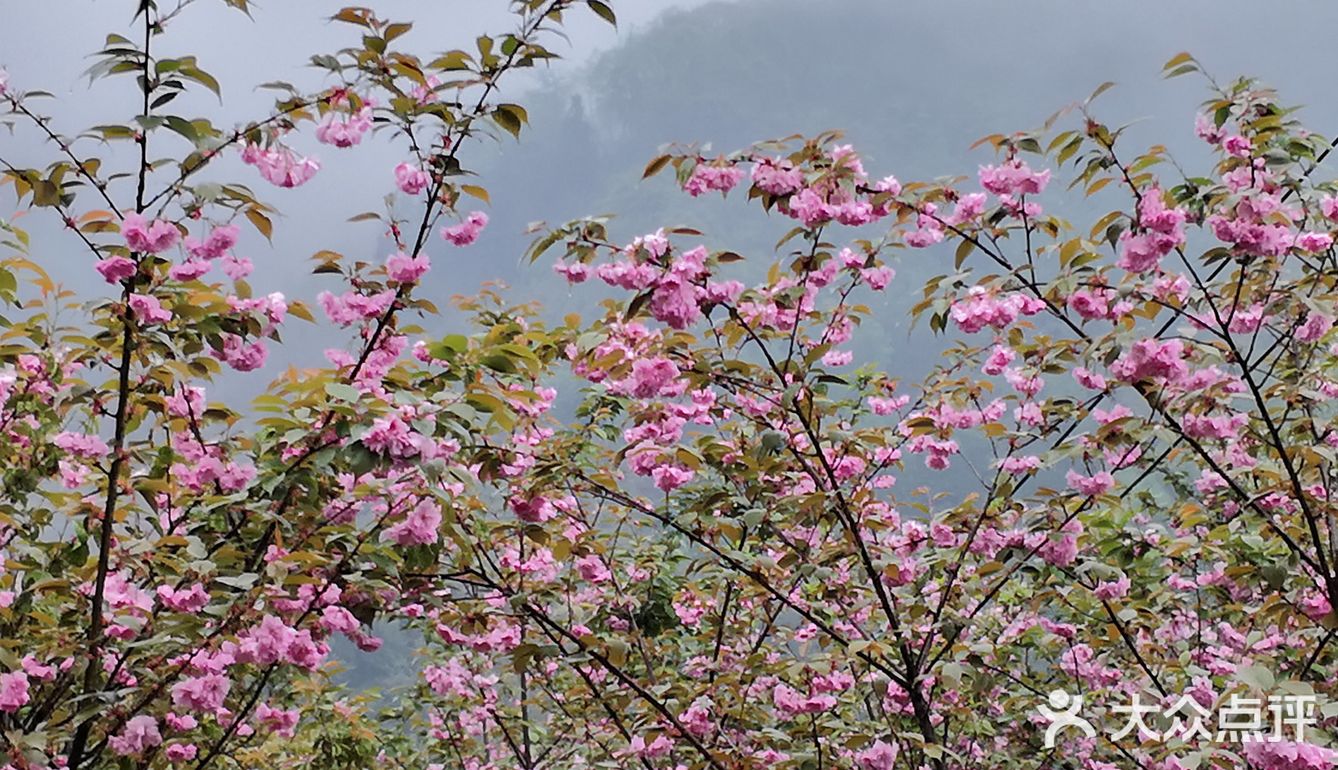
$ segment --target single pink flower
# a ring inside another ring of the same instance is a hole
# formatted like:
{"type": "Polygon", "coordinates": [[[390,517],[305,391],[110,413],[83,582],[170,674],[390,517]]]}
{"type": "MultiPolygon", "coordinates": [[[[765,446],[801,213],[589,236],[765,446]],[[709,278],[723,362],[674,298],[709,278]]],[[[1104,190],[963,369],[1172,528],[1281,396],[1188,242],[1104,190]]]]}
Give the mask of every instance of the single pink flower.
{"type": "Polygon", "coordinates": [[[132,251],[144,253],[160,253],[174,246],[181,235],[176,226],[167,221],[159,220],[148,221],[139,213],[128,213],[122,222],[121,231],[127,245],[132,251]]]}
{"type": "Polygon", "coordinates": [[[133,311],[135,318],[143,324],[153,324],[169,322],[172,318],[171,312],[163,308],[159,300],[152,295],[131,294],[129,298],[129,307],[133,311]]]}
{"type": "Polygon", "coordinates": [[[137,269],[136,262],[122,256],[113,256],[97,261],[95,268],[107,283],[113,284],[118,283],[134,275],[137,269]]]}
{"type": "Polygon", "coordinates": [[[441,236],[446,240],[456,246],[465,246],[473,244],[489,221],[487,214],[481,211],[475,211],[470,213],[462,223],[442,229],[441,236]]]}
{"type": "Polygon", "coordinates": [[[400,283],[415,283],[430,269],[430,258],[425,254],[421,254],[416,257],[407,256],[401,252],[397,253],[388,258],[386,266],[388,275],[391,279],[400,283]]]}
{"type": "Polygon", "coordinates": [[[408,195],[416,195],[422,192],[431,182],[431,176],[422,169],[403,161],[395,167],[394,174],[398,188],[408,195]]]}
{"type": "Polygon", "coordinates": [[[28,703],[30,698],[28,675],[22,671],[0,674],[0,710],[9,713],[13,713],[28,703]]]}

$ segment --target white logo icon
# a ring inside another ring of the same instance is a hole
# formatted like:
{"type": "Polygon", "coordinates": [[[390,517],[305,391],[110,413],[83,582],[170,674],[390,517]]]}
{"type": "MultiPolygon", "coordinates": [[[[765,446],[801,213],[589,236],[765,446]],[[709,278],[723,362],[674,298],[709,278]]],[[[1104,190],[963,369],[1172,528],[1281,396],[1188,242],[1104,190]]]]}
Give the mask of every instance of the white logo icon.
{"type": "Polygon", "coordinates": [[[1041,716],[1051,723],[1045,732],[1044,743],[1045,748],[1053,748],[1055,744],[1055,737],[1062,730],[1069,727],[1077,728],[1088,738],[1095,736],[1095,728],[1078,714],[1082,707],[1082,695],[1073,696],[1062,690],[1054,690],[1048,696],[1049,708],[1045,705],[1036,706],[1041,716]]]}

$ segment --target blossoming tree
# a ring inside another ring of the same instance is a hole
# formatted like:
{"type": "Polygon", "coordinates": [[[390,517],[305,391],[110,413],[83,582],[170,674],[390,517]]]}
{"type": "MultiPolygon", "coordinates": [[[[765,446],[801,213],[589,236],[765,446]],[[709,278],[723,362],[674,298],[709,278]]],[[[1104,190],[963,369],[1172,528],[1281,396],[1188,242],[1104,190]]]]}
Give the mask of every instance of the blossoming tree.
{"type": "MultiPolygon", "coordinates": [[[[554,58],[542,42],[577,5],[613,20],[598,0],[516,1],[517,31],[429,59],[397,49],[407,26],[352,7],[334,17],[360,30],[359,45],[315,60],[337,84],[310,94],[284,84],[273,115],[232,129],[170,113],[178,92],[219,85],[195,60],[155,53],[172,11],[143,0],[134,37],[111,34],[94,73],[137,78],[141,99],[130,122],[96,127],[95,137],[134,148],[133,168],[113,171],[42,112],[42,93],[0,79],[0,94],[15,124],[48,137],[54,160],[39,170],[0,151],[0,163],[21,204],[49,210],[69,228],[110,290],[70,324],[42,248],[9,222],[0,283],[6,310],[0,356],[0,506],[5,564],[0,580],[0,726],[6,763],[15,768],[180,767],[741,768],[1330,767],[1329,709],[1299,707],[1332,691],[1338,554],[1332,487],[1336,199],[1320,168],[1331,147],[1252,80],[1212,87],[1196,131],[1217,153],[1216,165],[1194,177],[1172,164],[1164,147],[1133,151],[1083,103],[1056,116],[1043,131],[987,138],[1000,157],[973,176],[928,184],[869,174],[856,151],[830,134],[707,157],[687,146],[651,160],[646,176],[672,170],[686,194],[745,194],[779,223],[777,253],[738,255],[680,227],[620,240],[597,218],[543,232],[531,251],[573,284],[602,281],[602,310],[553,323],[493,292],[464,302],[469,329],[438,329],[420,285],[433,253],[471,245],[488,220],[463,202],[489,196],[467,180],[462,149],[487,130],[521,133],[525,109],[498,100],[497,83],[512,70],[554,58]],[[321,321],[300,301],[255,291],[236,247],[240,225],[271,235],[273,210],[248,183],[218,179],[213,161],[233,151],[268,184],[294,188],[319,178],[320,163],[290,148],[298,131],[348,150],[374,129],[395,137],[405,161],[378,173],[416,207],[413,218],[375,213],[394,253],[344,256],[316,242],[318,272],[342,284],[317,296],[321,321]],[[893,256],[944,264],[915,307],[920,344],[942,341],[942,363],[911,382],[888,361],[855,361],[854,340],[871,294],[896,289],[893,256]],[[389,624],[420,638],[420,682],[387,703],[340,691],[329,679],[329,639],[340,634],[369,651],[389,624]],[[350,329],[350,346],[328,352],[329,367],[284,373],[251,405],[211,400],[210,381],[259,369],[291,319],[350,329]],[[1231,741],[1192,713],[1295,695],[1283,740],[1231,741]],[[1036,709],[1054,689],[1081,695],[1096,732],[1048,748],[1036,709]],[[1112,209],[1079,227],[1045,206],[1057,177],[1112,209]],[[1118,732],[1122,705],[1141,702],[1154,712],[1143,732],[1118,732]]],[[[1185,54],[1167,64],[1170,75],[1199,70],[1185,54]]]]}

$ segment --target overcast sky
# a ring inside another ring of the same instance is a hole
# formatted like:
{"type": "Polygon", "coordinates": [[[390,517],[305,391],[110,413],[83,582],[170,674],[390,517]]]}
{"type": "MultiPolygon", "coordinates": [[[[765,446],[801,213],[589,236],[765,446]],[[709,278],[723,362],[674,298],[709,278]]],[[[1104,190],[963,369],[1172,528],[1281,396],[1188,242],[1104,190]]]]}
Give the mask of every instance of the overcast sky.
{"type": "MultiPolygon", "coordinates": [[[[357,4],[336,0],[252,0],[252,19],[216,0],[198,0],[174,21],[165,37],[155,38],[155,55],[192,55],[223,84],[223,105],[201,93],[176,100],[169,110],[191,117],[203,114],[224,129],[269,113],[275,93],[254,88],[261,83],[283,79],[311,91],[325,84],[308,64],[312,54],[332,52],[358,42],[358,28],[328,20],[341,7],[357,4]]],[[[52,91],[57,101],[36,100],[32,107],[53,116],[53,128],[69,136],[98,123],[126,123],[137,111],[134,81],[124,77],[90,83],[83,74],[110,31],[139,40],[140,34],[131,22],[138,0],[0,0],[0,66],[9,72],[11,89],[52,91]]],[[[404,148],[371,139],[354,154],[318,145],[308,132],[292,142],[302,151],[319,155],[325,167],[317,182],[298,191],[277,191],[258,181],[249,169],[239,169],[236,177],[252,182],[301,225],[338,215],[354,204],[375,209],[391,187],[389,176],[367,185],[370,170],[384,171],[403,158],[404,148]]],[[[413,21],[416,27],[398,44],[427,56],[457,47],[473,50],[477,35],[510,33],[517,24],[506,0],[394,0],[367,3],[384,19],[413,21]]],[[[582,7],[571,11],[564,22],[568,40],[552,38],[545,43],[563,57],[546,72],[515,72],[500,85],[499,99],[517,101],[542,78],[577,68],[647,24],[665,10],[698,7],[704,0],[619,0],[617,31],[582,7]]],[[[41,167],[55,159],[54,149],[33,126],[19,122],[14,134],[0,133],[0,156],[20,167],[41,167]]],[[[306,259],[286,260],[279,270],[257,258],[257,275],[275,274],[284,289],[292,290],[291,281],[307,274],[306,259]]],[[[300,246],[305,253],[335,244],[314,245],[307,229],[278,227],[274,250],[300,246]]],[[[129,148],[124,145],[109,147],[84,141],[78,153],[108,158],[129,148]]],[[[30,215],[21,224],[39,234],[49,230],[50,218],[30,215]]],[[[65,276],[79,288],[97,289],[96,276],[75,273],[65,276]]],[[[167,135],[157,147],[163,155],[184,150],[181,141],[167,135]]],[[[0,216],[9,215],[12,198],[0,201],[0,216]]],[[[246,245],[268,251],[269,247],[250,236],[246,245]]],[[[163,9],[175,7],[175,0],[163,0],[163,9]]],[[[78,245],[65,233],[65,247],[78,245]]],[[[57,227],[54,243],[63,243],[57,227]]]]}
{"type": "MultiPolygon", "coordinates": [[[[339,0],[252,0],[254,22],[224,5],[221,0],[195,0],[195,5],[182,15],[173,36],[234,84],[298,77],[311,54],[348,44],[350,27],[325,21],[345,5],[371,6],[382,18],[414,21],[417,28],[406,41],[411,48],[441,50],[469,45],[483,30],[509,31],[511,18],[506,0],[365,0],[356,3],[339,0]],[[249,55],[236,55],[241,48],[249,55]]],[[[55,93],[83,85],[75,81],[87,62],[71,53],[97,50],[106,32],[127,26],[138,0],[0,0],[4,23],[0,30],[0,61],[20,82],[45,81],[55,93]]],[[[583,9],[572,11],[566,24],[573,45],[556,47],[559,52],[580,62],[667,10],[700,6],[707,0],[615,0],[621,30],[615,31],[583,9]]],[[[163,8],[174,8],[174,0],[163,0],[163,8]]]]}
{"type": "MultiPolygon", "coordinates": [[[[193,0],[193,5],[173,21],[168,35],[155,40],[156,54],[197,56],[200,64],[223,84],[224,108],[199,98],[186,103],[206,115],[224,115],[216,122],[225,127],[249,117],[262,116],[273,102],[273,92],[254,90],[261,83],[279,80],[310,88],[321,85],[309,63],[312,54],[333,52],[358,41],[357,27],[328,20],[339,8],[358,4],[337,0],[252,0],[251,19],[218,0],[193,0]]],[[[130,22],[139,0],[0,0],[0,65],[9,71],[12,88],[54,92],[61,104],[47,110],[57,115],[57,128],[71,133],[93,123],[124,122],[134,99],[126,101],[133,84],[128,78],[98,82],[93,89],[82,74],[93,61],[86,56],[100,49],[107,33],[116,32],[138,41],[141,35],[130,22]]],[[[414,21],[415,29],[401,39],[402,48],[428,55],[458,47],[473,51],[476,36],[511,32],[516,25],[506,0],[367,0],[382,19],[414,21]]],[[[667,10],[700,6],[705,0],[622,0],[616,4],[620,23],[617,31],[583,8],[569,12],[564,29],[570,42],[554,38],[549,46],[566,59],[553,66],[569,70],[586,62],[667,10]]],[[[41,137],[30,129],[0,140],[0,150],[30,151],[41,137]]],[[[501,89],[513,96],[536,83],[536,73],[519,73],[502,83],[501,89]]],[[[176,0],[163,0],[162,8],[173,8],[176,0]]]]}

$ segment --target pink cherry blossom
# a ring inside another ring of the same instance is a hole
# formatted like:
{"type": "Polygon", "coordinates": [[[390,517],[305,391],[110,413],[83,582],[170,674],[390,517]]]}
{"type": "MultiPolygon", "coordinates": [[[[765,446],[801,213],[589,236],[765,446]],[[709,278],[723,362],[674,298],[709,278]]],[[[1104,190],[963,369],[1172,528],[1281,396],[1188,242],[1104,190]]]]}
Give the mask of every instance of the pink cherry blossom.
{"type": "Polygon", "coordinates": [[[1325,218],[1332,220],[1338,220],[1338,196],[1330,195],[1325,195],[1320,200],[1320,209],[1325,218]]]}
{"type": "Polygon", "coordinates": [[[870,288],[876,291],[881,291],[885,289],[895,277],[895,272],[892,268],[884,266],[879,266],[860,270],[860,275],[870,288]]]}
{"type": "Polygon", "coordinates": [[[30,699],[28,675],[22,671],[0,674],[0,711],[8,713],[14,713],[27,704],[30,699]]]}
{"type": "Polygon", "coordinates": [[[329,318],[338,325],[347,326],[361,320],[380,317],[395,300],[395,292],[391,289],[372,295],[366,295],[352,291],[337,296],[327,291],[319,294],[317,299],[329,318]]]}
{"type": "Polygon", "coordinates": [[[172,319],[172,313],[164,308],[156,297],[151,295],[131,294],[128,301],[129,306],[138,321],[145,324],[151,324],[166,323],[172,319]]]}
{"type": "Polygon", "coordinates": [[[300,720],[300,712],[296,709],[280,709],[272,707],[266,703],[261,703],[256,707],[255,714],[257,721],[276,734],[282,737],[289,738],[293,737],[296,733],[295,729],[300,720]]]}
{"type": "Polygon", "coordinates": [[[161,220],[150,221],[140,214],[131,212],[125,215],[121,225],[121,233],[130,251],[156,254],[167,250],[177,243],[180,233],[173,223],[161,220]]]}
{"type": "Polygon", "coordinates": [[[223,256],[237,243],[240,233],[239,228],[235,225],[228,224],[213,228],[203,241],[198,241],[193,238],[187,238],[185,245],[188,252],[196,259],[205,260],[215,259],[223,256]]]}
{"type": "Polygon", "coordinates": [[[1214,145],[1221,144],[1225,137],[1225,132],[1220,128],[1216,126],[1212,118],[1204,114],[1198,113],[1195,119],[1195,132],[1198,137],[1208,143],[1214,145]]]}
{"type": "Polygon", "coordinates": [[[1306,232],[1298,235],[1295,242],[1296,247],[1303,251],[1314,253],[1326,251],[1333,245],[1333,236],[1326,232],[1306,232]]]}
{"type": "Polygon", "coordinates": [[[99,260],[96,264],[96,269],[102,276],[107,283],[113,284],[121,282],[135,274],[137,267],[135,262],[125,257],[119,256],[114,256],[99,260]]]}
{"type": "Polygon", "coordinates": [[[1131,583],[1127,575],[1122,575],[1117,580],[1102,582],[1097,585],[1092,593],[1099,599],[1108,601],[1122,598],[1126,596],[1130,587],[1131,583]]]}
{"type": "Polygon", "coordinates": [[[1253,146],[1250,140],[1244,137],[1237,135],[1232,135],[1226,137],[1222,142],[1222,148],[1227,154],[1242,158],[1249,157],[1253,146]]]}
{"type": "Polygon", "coordinates": [[[179,764],[190,761],[195,759],[198,753],[198,747],[192,743],[174,743],[167,746],[164,751],[166,758],[171,762],[175,764],[179,764]]]}
{"type": "Polygon", "coordinates": [[[1276,741],[1249,741],[1243,745],[1242,752],[1253,767],[1259,770],[1328,770],[1338,764],[1338,752],[1308,743],[1284,740],[1276,741]]]}
{"type": "Polygon", "coordinates": [[[488,215],[481,211],[473,211],[459,224],[441,229],[441,236],[446,240],[456,246],[466,246],[474,243],[488,222],[488,215]]]}
{"type": "Polygon", "coordinates": [[[743,170],[731,165],[710,165],[702,163],[695,166],[691,175],[684,185],[684,189],[689,195],[696,197],[710,191],[718,191],[726,193],[738,184],[744,176],[743,170]]]}
{"type": "Polygon", "coordinates": [[[264,365],[268,352],[263,340],[247,341],[235,334],[224,334],[221,349],[213,352],[214,356],[224,361],[237,371],[245,372],[257,369],[264,365]]]}
{"type": "Polygon", "coordinates": [[[407,162],[402,162],[395,167],[394,172],[396,183],[400,190],[409,195],[418,195],[431,183],[431,176],[424,170],[407,162]]]}
{"type": "Polygon", "coordinates": [[[440,507],[433,500],[425,499],[418,503],[405,519],[387,528],[381,538],[405,546],[431,544],[437,542],[439,536],[438,532],[442,519],[440,507]]]}
{"type": "Polygon", "coordinates": [[[588,265],[580,262],[556,262],[553,267],[554,271],[565,278],[569,283],[576,284],[582,283],[587,280],[591,272],[588,265]]]}
{"type": "Polygon", "coordinates": [[[209,603],[209,595],[202,584],[194,583],[189,586],[177,589],[166,585],[158,586],[156,592],[160,600],[168,607],[176,611],[194,613],[204,608],[209,603]]]}
{"type": "Polygon", "coordinates": [[[401,283],[415,283],[430,270],[430,258],[425,254],[420,254],[414,258],[400,252],[397,253],[388,258],[386,265],[387,273],[391,280],[401,283]]]}
{"type": "Polygon", "coordinates": [[[109,738],[109,745],[118,756],[142,756],[149,750],[160,745],[163,741],[156,719],[148,715],[138,715],[129,719],[118,734],[109,738]]]}
{"type": "Polygon", "coordinates": [[[630,395],[639,398],[652,398],[668,390],[679,375],[679,369],[671,360],[664,358],[638,359],[633,364],[627,388],[630,395]]]}
{"type": "Polygon", "coordinates": [[[1098,373],[1094,373],[1083,367],[1077,367],[1072,371],[1072,375],[1079,384],[1088,389],[1101,391],[1106,389],[1107,383],[1104,377],[1098,373]]]}
{"type": "Polygon", "coordinates": [[[841,367],[849,365],[854,359],[853,351],[845,350],[830,350],[822,356],[822,362],[824,366],[831,367],[841,367]]]}
{"type": "Polygon", "coordinates": [[[177,707],[199,712],[212,713],[221,707],[231,687],[231,680],[220,674],[208,674],[200,676],[187,678],[173,685],[171,691],[173,705],[177,707]]]}
{"type": "Polygon", "coordinates": [[[106,457],[110,452],[108,445],[98,436],[63,431],[55,435],[52,443],[72,455],[88,459],[100,459],[106,457]]]}
{"type": "Polygon", "coordinates": [[[200,278],[212,269],[212,261],[198,259],[189,259],[170,268],[169,274],[172,279],[182,281],[191,281],[200,278]]]}
{"type": "Polygon", "coordinates": [[[1304,322],[1297,328],[1296,335],[1297,339],[1304,342],[1315,342],[1319,340],[1333,328],[1334,322],[1330,316],[1322,313],[1313,312],[1308,314],[1304,322]]]}
{"type": "Polygon", "coordinates": [[[341,148],[349,148],[360,143],[364,134],[372,127],[372,105],[368,104],[352,114],[344,115],[333,111],[327,114],[317,127],[315,133],[319,142],[341,148]]]}
{"type": "Polygon", "coordinates": [[[604,583],[611,578],[611,573],[605,565],[602,559],[591,553],[576,560],[576,567],[582,578],[596,584],[604,583]]]}
{"type": "Polygon", "coordinates": [[[1130,382],[1146,378],[1156,378],[1174,382],[1185,376],[1189,371],[1184,359],[1184,347],[1180,340],[1159,341],[1151,339],[1138,340],[1127,352],[1110,365],[1111,372],[1121,379],[1130,382]]]}
{"type": "Polygon", "coordinates": [[[896,743],[889,744],[878,738],[873,744],[861,751],[858,755],[859,770],[893,770],[898,754],[896,743]]]}
{"type": "Polygon", "coordinates": [[[1082,495],[1093,496],[1104,494],[1114,486],[1114,480],[1111,474],[1106,471],[1099,472],[1091,476],[1083,476],[1073,470],[1067,471],[1066,480],[1067,484],[1082,495]]]}
{"type": "Polygon", "coordinates": [[[1014,159],[997,166],[993,165],[979,167],[978,175],[981,186],[987,191],[996,195],[1040,194],[1048,184],[1051,174],[1049,169],[1036,173],[1023,161],[1014,159]]]}
{"type": "Polygon", "coordinates": [[[251,260],[247,258],[234,256],[229,254],[222,257],[219,261],[224,272],[228,277],[235,281],[241,280],[248,276],[253,271],[253,266],[251,260]]]}
{"type": "Polygon", "coordinates": [[[254,165],[263,177],[272,184],[285,188],[294,188],[306,183],[320,170],[320,162],[314,158],[299,156],[286,147],[278,146],[267,149],[262,149],[255,145],[247,144],[242,151],[242,160],[249,165],[254,165]]]}
{"type": "Polygon", "coordinates": [[[801,190],[790,198],[787,205],[789,215],[801,221],[806,228],[814,228],[826,223],[834,217],[835,211],[824,199],[822,195],[809,187],[801,190]]]}
{"type": "Polygon", "coordinates": [[[689,468],[673,465],[661,465],[654,468],[651,473],[652,478],[656,486],[665,492],[669,492],[691,481],[695,477],[695,472],[689,468]]]}
{"type": "Polygon", "coordinates": [[[788,160],[764,158],[754,164],[752,171],[752,180],[757,187],[768,194],[779,196],[786,195],[797,191],[803,186],[804,178],[802,171],[795,168],[788,160]]]}
{"type": "Polygon", "coordinates": [[[999,466],[1004,472],[1013,475],[1018,475],[1037,470],[1041,467],[1041,461],[1039,457],[1032,455],[1026,456],[1010,456],[1000,461],[999,466]]]}

